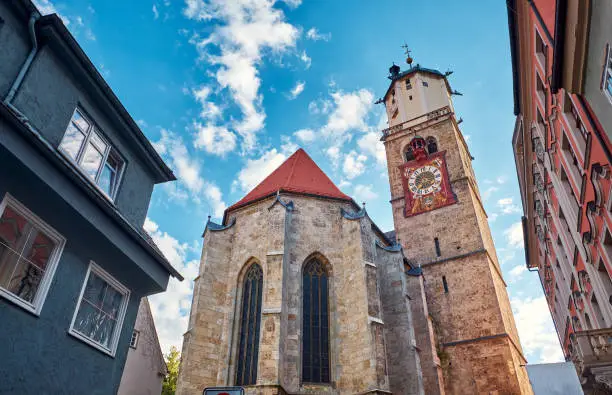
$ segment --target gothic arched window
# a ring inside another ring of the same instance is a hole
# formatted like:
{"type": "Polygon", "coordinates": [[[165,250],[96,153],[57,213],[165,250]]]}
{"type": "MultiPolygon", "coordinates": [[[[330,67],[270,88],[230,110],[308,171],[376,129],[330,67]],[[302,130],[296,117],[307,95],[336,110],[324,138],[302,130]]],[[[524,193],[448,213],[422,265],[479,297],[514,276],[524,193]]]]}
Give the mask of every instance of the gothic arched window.
{"type": "Polygon", "coordinates": [[[426,141],[427,141],[427,150],[429,154],[430,154],[434,153],[438,151],[437,142],[435,138],[433,137],[428,137],[426,141]]]}
{"type": "Polygon", "coordinates": [[[330,383],[329,358],[329,312],[328,295],[329,277],[326,269],[322,262],[316,259],[312,259],[305,266],[303,272],[303,314],[302,327],[303,341],[302,364],[302,381],[310,383],[330,383]]]}
{"type": "Polygon", "coordinates": [[[236,386],[256,384],[257,376],[258,353],[260,332],[262,298],[263,274],[261,267],[257,264],[253,264],[245,274],[242,295],[242,300],[240,322],[240,334],[238,348],[238,353],[236,377],[236,386]]]}
{"type": "Polygon", "coordinates": [[[405,157],[406,163],[415,159],[414,154],[414,153],[411,146],[409,144],[405,152],[405,157]]]}

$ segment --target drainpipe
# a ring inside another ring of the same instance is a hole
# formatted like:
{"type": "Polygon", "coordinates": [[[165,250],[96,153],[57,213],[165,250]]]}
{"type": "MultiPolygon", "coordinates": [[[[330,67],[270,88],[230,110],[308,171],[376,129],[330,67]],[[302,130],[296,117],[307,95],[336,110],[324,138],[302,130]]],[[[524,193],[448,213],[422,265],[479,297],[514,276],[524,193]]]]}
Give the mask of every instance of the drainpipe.
{"type": "Polygon", "coordinates": [[[17,110],[10,104],[14,97],[33,61],[35,56],[38,51],[38,44],[36,39],[35,24],[38,19],[39,19],[40,15],[38,12],[32,12],[29,22],[29,28],[30,36],[32,44],[32,48],[21,69],[18,75],[6,97],[3,101],[5,105],[9,106],[12,110],[17,110]]]}

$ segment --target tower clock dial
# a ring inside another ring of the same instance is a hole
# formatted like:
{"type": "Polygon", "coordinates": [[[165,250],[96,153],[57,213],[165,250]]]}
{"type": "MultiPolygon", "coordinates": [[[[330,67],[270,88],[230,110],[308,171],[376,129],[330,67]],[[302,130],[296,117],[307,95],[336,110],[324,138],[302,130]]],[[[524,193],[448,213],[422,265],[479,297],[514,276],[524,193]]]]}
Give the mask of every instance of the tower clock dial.
{"type": "Polygon", "coordinates": [[[438,167],[427,165],[414,170],[408,179],[408,186],[410,190],[414,195],[422,196],[441,190],[440,186],[442,182],[442,175],[438,167]]]}

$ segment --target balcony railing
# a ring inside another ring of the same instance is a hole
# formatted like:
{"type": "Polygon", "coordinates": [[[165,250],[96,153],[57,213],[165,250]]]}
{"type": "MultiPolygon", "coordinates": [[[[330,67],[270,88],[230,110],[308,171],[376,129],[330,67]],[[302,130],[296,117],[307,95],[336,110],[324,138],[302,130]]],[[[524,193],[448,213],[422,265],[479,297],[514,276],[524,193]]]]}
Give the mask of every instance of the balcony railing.
{"type": "Polygon", "coordinates": [[[383,130],[383,137],[386,137],[393,133],[406,129],[412,129],[409,131],[415,131],[423,129],[427,126],[424,122],[435,120],[443,116],[451,113],[450,106],[446,106],[441,108],[422,115],[409,120],[404,122],[390,127],[383,130]]]}
{"type": "MultiPolygon", "coordinates": [[[[575,332],[571,337],[571,357],[576,367],[579,376],[585,385],[587,381],[591,381],[601,384],[610,379],[609,375],[612,370],[612,328],[590,330],[575,332]]],[[[612,386],[608,388],[612,391],[612,386]]]]}

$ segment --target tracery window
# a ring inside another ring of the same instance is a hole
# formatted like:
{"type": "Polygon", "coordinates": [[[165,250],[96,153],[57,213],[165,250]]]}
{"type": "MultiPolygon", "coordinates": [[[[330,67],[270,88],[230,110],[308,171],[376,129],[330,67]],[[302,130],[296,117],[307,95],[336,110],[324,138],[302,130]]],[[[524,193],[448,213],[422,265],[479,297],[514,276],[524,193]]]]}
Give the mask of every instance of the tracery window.
{"type": "Polygon", "coordinates": [[[433,137],[428,137],[427,140],[427,150],[429,154],[430,154],[434,153],[438,151],[437,142],[435,138],[433,137]]]}
{"type": "Polygon", "coordinates": [[[328,301],[329,275],[323,263],[314,258],[305,265],[303,273],[303,324],[302,381],[310,383],[330,383],[329,360],[329,305],[328,301]]]}
{"type": "Polygon", "coordinates": [[[240,331],[237,366],[236,377],[236,386],[256,384],[257,376],[258,353],[260,332],[263,278],[263,272],[261,268],[258,264],[253,264],[248,270],[245,275],[242,296],[242,303],[240,321],[240,331]]]}

